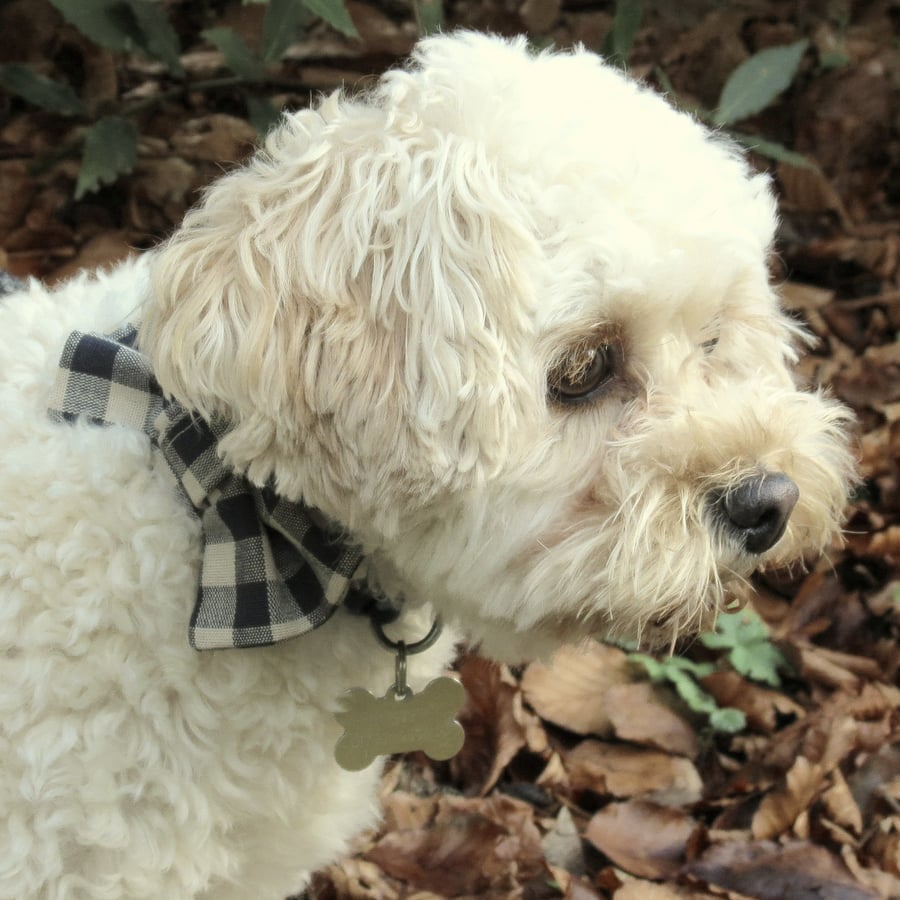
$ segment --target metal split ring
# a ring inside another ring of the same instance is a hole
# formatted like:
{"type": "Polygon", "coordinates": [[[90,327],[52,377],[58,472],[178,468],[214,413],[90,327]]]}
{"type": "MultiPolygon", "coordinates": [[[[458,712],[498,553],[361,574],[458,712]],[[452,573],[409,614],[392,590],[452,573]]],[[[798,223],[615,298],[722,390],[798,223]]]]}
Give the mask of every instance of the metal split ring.
{"type": "Polygon", "coordinates": [[[407,683],[407,656],[421,652],[431,647],[440,635],[442,630],[442,623],[440,618],[436,617],[429,631],[424,638],[411,644],[401,640],[395,641],[387,637],[380,623],[372,619],[372,627],[379,642],[386,648],[396,653],[395,664],[395,681],[393,687],[394,693],[397,699],[406,699],[412,696],[412,692],[407,683]]]}
{"type": "Polygon", "coordinates": [[[380,643],[387,649],[393,652],[400,652],[402,646],[405,655],[413,655],[427,650],[436,642],[442,631],[442,621],[440,617],[436,617],[428,633],[421,639],[413,643],[407,643],[403,641],[394,641],[386,635],[381,624],[371,619],[374,633],[380,643]]]}

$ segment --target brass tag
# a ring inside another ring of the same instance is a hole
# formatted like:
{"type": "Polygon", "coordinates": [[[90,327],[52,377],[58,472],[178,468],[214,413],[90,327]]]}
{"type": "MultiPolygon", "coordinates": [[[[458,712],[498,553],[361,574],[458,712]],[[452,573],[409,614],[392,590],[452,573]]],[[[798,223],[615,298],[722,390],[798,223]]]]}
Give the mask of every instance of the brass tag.
{"type": "Polygon", "coordinates": [[[420,750],[434,760],[448,759],[460,750],[464,741],[464,730],[455,718],[465,700],[465,691],[461,683],[453,678],[442,677],[432,681],[417,695],[408,689],[400,694],[393,685],[382,698],[377,698],[363,688],[353,688],[343,696],[344,709],[335,718],[345,728],[335,747],[335,759],[342,768],[351,771],[358,771],[370,765],[377,756],[420,750]]]}

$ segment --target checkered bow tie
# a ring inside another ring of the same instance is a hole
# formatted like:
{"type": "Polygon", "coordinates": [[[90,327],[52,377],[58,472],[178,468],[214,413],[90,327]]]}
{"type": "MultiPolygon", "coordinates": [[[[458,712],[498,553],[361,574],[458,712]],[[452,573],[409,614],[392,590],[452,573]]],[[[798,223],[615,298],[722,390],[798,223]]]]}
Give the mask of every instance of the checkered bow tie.
{"type": "Polygon", "coordinates": [[[361,551],[315,523],[308,507],[281,499],[269,488],[259,488],[225,466],[217,454],[217,442],[229,431],[227,422],[206,422],[174,401],[165,399],[146,357],[134,348],[137,330],[130,325],[109,336],[72,332],[65,345],[50,402],[50,415],[58,421],[72,421],[82,415],[101,425],[115,424],[138,429],[149,435],[164,457],[201,520],[204,544],[200,585],[189,628],[190,644],[198,650],[266,645],[302,634],[320,626],[347,597],[362,560],[361,551]]]}

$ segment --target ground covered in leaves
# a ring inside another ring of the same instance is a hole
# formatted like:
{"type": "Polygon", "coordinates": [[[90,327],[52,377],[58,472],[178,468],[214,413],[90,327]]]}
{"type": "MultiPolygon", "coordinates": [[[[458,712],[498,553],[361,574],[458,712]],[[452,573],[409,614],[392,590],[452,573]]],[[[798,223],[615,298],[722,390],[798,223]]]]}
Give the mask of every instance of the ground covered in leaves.
{"type": "MultiPolygon", "coordinates": [[[[730,897],[855,900],[900,897],[900,653],[900,47],[900,6],[890,1],[803,3],[755,0],[726,4],[703,0],[672,4],[647,2],[634,39],[617,35],[632,70],[690,109],[714,109],[730,73],[757,51],[806,41],[795,77],[776,101],[738,125],[740,132],[800,153],[812,164],[754,157],[775,176],[783,217],[774,277],[783,284],[785,301],[821,341],[803,364],[804,376],[829,385],[858,415],[862,486],[851,510],[846,541],[805,574],[760,577],[752,605],[758,616],[684,649],[683,662],[643,660],[620,648],[597,645],[513,672],[469,655],[459,665],[468,693],[465,750],[447,765],[413,756],[391,762],[383,782],[384,824],[358,841],[353,855],[320,873],[310,893],[314,898],[615,898],[619,900],[730,897]]],[[[80,117],[39,110],[19,97],[0,92],[0,268],[53,281],[151,245],[175,225],[205,183],[250,152],[262,99],[276,107],[305,105],[311,93],[339,86],[360,87],[410,49],[418,30],[411,9],[399,0],[346,3],[359,37],[349,37],[315,21],[249,84],[227,67],[222,45],[205,42],[200,29],[226,26],[253,49],[263,40],[262,6],[175,0],[165,7],[181,42],[182,81],[156,60],[97,47],[44,0],[10,0],[0,10],[0,63],[19,63],[71,86],[82,104],[80,117]],[[139,134],[136,159],[129,173],[75,201],[82,133],[90,120],[110,112],[126,112],[139,134]]],[[[444,5],[444,24],[528,33],[537,41],[603,47],[615,25],[613,4],[583,0],[459,0],[444,5]]]]}

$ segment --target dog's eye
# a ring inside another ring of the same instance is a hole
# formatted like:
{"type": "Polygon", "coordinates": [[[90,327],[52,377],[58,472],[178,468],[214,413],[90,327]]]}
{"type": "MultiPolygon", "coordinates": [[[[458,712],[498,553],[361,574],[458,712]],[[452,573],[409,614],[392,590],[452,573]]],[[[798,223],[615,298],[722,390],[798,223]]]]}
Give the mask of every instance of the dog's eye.
{"type": "Polygon", "coordinates": [[[548,394],[553,401],[564,404],[575,404],[589,401],[603,392],[613,380],[619,368],[620,354],[617,346],[613,344],[602,344],[597,346],[582,346],[572,350],[556,363],[550,371],[548,378],[548,394]]]}

